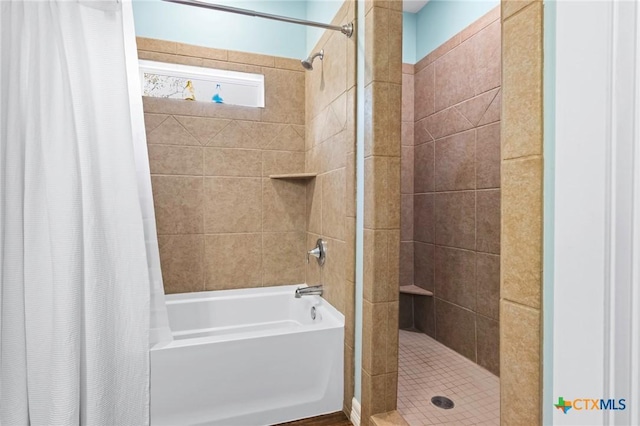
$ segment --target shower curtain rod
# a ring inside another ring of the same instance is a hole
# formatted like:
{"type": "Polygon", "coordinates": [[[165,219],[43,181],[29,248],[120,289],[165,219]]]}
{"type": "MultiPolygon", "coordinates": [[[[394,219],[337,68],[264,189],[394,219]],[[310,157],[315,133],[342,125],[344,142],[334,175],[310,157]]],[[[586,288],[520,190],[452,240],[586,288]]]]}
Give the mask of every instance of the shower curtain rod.
{"type": "Polygon", "coordinates": [[[260,17],[285,22],[302,25],[312,26],[332,30],[339,31],[350,38],[353,33],[353,22],[340,26],[332,25],[311,21],[304,20],[282,16],[253,11],[251,10],[232,7],[209,3],[196,0],[163,0],[163,1],[215,10],[239,14],[255,17],[260,17]]]}

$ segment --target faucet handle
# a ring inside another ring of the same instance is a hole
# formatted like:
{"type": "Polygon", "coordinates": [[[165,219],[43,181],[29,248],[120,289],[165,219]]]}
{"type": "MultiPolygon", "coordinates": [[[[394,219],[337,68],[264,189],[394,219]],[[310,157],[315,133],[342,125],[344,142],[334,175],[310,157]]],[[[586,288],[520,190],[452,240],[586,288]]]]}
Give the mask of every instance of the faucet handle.
{"type": "Polygon", "coordinates": [[[307,263],[309,263],[309,255],[316,257],[319,265],[321,266],[325,265],[327,246],[325,241],[319,238],[316,243],[316,247],[312,249],[307,252],[307,263]]]}
{"type": "Polygon", "coordinates": [[[308,264],[309,262],[309,257],[310,255],[315,257],[319,259],[320,255],[320,250],[317,246],[313,249],[308,251],[307,253],[306,260],[308,264]]]}

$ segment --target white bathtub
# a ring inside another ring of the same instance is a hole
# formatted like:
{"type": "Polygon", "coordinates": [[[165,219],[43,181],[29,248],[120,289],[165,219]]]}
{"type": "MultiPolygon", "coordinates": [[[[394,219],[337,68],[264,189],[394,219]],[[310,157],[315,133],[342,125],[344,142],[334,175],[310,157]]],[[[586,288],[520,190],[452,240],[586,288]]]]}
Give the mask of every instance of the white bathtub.
{"type": "Polygon", "coordinates": [[[343,405],[343,352],[344,316],[319,296],[294,297],[296,285],[276,287],[167,295],[168,316],[174,340],[169,346],[151,349],[151,426],[205,425],[244,426],[269,425],[339,411],[343,405]],[[316,319],[312,319],[312,306],[316,311],[316,319]]]}

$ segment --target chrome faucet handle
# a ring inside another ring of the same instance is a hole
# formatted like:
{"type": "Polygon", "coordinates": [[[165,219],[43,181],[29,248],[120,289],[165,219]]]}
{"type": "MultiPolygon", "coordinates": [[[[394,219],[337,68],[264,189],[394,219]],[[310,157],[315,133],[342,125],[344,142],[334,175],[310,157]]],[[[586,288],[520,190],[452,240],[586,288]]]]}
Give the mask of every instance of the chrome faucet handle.
{"type": "Polygon", "coordinates": [[[325,241],[319,238],[316,243],[316,247],[312,249],[307,252],[307,256],[306,259],[309,264],[309,257],[312,256],[317,258],[317,263],[321,266],[325,265],[327,246],[325,241]]]}

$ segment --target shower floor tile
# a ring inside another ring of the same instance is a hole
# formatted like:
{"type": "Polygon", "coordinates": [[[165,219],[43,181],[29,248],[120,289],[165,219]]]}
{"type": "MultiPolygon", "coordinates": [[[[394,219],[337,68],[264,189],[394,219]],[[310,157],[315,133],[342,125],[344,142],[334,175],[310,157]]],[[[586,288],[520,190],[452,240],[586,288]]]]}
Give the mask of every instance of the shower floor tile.
{"type": "Polygon", "coordinates": [[[400,330],[399,345],[398,410],[411,426],[436,425],[500,425],[500,415],[499,378],[481,367],[423,333],[400,330]],[[432,396],[444,396],[454,401],[455,407],[449,410],[436,407],[431,402],[432,396]]]}

